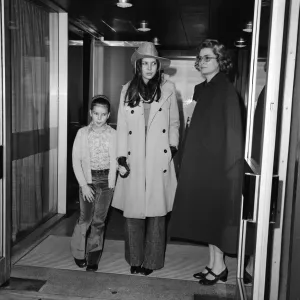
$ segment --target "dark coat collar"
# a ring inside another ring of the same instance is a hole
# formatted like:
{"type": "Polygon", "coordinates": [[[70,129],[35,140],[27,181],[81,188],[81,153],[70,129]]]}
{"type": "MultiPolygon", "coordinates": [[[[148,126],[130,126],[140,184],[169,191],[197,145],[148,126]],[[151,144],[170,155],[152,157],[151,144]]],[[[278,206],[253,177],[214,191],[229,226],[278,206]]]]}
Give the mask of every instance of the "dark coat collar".
{"type": "Polygon", "coordinates": [[[223,78],[226,78],[226,74],[222,73],[224,72],[219,71],[208,83],[206,79],[204,82],[205,87],[207,85],[211,85],[219,82],[225,79],[223,78]]]}

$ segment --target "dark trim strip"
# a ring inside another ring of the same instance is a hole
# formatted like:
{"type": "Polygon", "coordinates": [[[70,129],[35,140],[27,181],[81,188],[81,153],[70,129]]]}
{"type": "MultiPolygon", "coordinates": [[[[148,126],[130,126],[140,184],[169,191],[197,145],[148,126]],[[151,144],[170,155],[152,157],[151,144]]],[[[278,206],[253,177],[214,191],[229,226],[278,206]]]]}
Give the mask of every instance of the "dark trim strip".
{"type": "Polygon", "coordinates": [[[57,148],[58,142],[58,127],[54,128],[50,128],[30,131],[22,132],[17,132],[12,134],[12,158],[11,156],[12,161],[25,158],[33,155],[51,150],[57,148]]]}

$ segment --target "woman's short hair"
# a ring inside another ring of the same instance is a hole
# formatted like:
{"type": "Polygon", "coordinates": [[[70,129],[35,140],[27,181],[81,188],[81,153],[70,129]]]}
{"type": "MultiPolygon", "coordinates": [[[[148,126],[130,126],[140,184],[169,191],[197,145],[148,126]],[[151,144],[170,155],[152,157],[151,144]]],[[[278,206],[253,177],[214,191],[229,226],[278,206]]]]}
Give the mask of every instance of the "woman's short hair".
{"type": "Polygon", "coordinates": [[[233,68],[233,64],[230,56],[227,49],[226,48],[223,44],[219,43],[219,41],[210,39],[206,39],[199,45],[198,50],[198,54],[196,57],[195,68],[199,71],[200,71],[200,67],[199,66],[200,62],[199,53],[202,49],[206,48],[210,48],[216,56],[219,64],[220,71],[225,73],[229,73],[229,71],[233,68]]]}
{"type": "Polygon", "coordinates": [[[90,109],[93,110],[94,107],[98,105],[101,105],[107,107],[108,113],[110,113],[110,102],[108,98],[104,95],[97,95],[92,98],[91,107],[90,109]]]}

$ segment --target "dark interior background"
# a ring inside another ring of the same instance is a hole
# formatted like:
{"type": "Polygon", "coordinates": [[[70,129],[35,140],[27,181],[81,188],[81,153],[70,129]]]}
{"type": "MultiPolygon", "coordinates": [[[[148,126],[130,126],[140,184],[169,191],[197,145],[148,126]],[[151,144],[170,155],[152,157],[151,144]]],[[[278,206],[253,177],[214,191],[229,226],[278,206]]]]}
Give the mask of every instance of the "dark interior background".
{"type": "MultiPolygon", "coordinates": [[[[68,12],[72,23],[81,30],[89,32],[97,37],[104,36],[104,39],[110,41],[151,41],[156,36],[159,40],[161,45],[158,47],[162,50],[194,50],[204,38],[218,39],[228,47],[233,49],[235,40],[242,37],[250,42],[251,34],[243,32],[244,25],[253,19],[253,12],[254,0],[141,0],[128,0],[134,5],[129,8],[119,8],[116,4],[118,0],[56,0],[55,3],[68,12]],[[141,20],[147,20],[151,29],[149,32],[140,32],[137,29],[141,20]]],[[[261,34],[260,43],[267,45],[268,23],[268,14],[270,6],[270,1],[264,0],[262,3],[261,34]]]]}

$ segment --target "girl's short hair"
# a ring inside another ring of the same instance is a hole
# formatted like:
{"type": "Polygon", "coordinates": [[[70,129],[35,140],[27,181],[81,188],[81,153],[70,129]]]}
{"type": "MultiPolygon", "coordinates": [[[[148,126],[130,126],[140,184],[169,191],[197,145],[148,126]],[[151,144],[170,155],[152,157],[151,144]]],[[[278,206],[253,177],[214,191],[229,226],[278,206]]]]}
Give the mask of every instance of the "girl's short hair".
{"type": "Polygon", "coordinates": [[[233,68],[233,64],[230,56],[226,47],[217,40],[210,39],[206,39],[199,45],[198,50],[198,54],[196,57],[195,67],[199,72],[200,70],[200,66],[199,68],[200,60],[199,53],[202,49],[206,48],[210,48],[216,56],[219,64],[220,71],[225,73],[229,73],[229,71],[233,68]]]}
{"type": "Polygon", "coordinates": [[[110,105],[111,107],[109,99],[104,95],[97,95],[92,98],[91,107],[90,109],[93,110],[93,108],[97,105],[101,105],[107,107],[108,113],[110,113],[110,105]]]}

